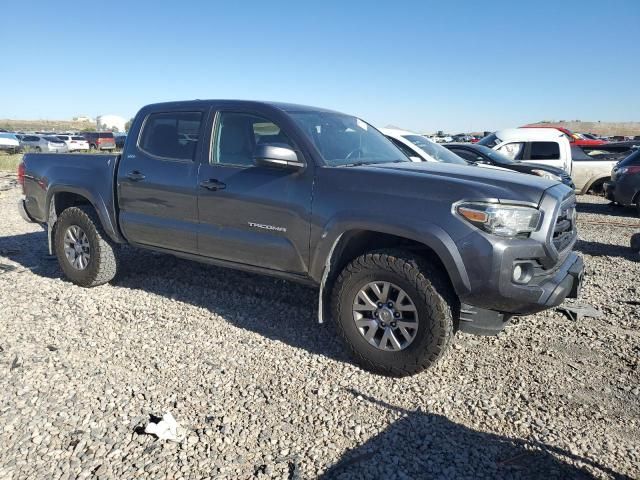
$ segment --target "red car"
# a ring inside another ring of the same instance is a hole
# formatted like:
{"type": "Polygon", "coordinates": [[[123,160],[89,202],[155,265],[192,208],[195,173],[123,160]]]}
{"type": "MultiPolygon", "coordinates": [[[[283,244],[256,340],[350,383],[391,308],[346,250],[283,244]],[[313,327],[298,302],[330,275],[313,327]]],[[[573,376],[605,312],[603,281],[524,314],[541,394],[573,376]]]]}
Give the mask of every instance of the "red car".
{"type": "Polygon", "coordinates": [[[559,126],[543,124],[533,124],[531,125],[526,125],[520,128],[553,128],[560,131],[565,134],[572,145],[581,146],[579,147],[588,146],[593,146],[605,144],[606,142],[602,140],[595,140],[583,138],[566,128],[559,126]]]}

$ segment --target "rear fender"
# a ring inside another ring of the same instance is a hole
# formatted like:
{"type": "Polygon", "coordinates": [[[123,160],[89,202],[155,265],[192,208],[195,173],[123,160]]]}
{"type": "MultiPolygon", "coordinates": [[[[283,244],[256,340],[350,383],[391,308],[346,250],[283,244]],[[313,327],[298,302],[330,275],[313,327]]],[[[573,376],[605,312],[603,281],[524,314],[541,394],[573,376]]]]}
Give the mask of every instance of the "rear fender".
{"type": "Polygon", "coordinates": [[[117,243],[125,243],[126,241],[119,231],[116,220],[107,206],[103,198],[84,188],[70,185],[57,185],[51,187],[47,193],[47,206],[48,216],[49,248],[51,253],[51,244],[54,228],[57,221],[56,206],[55,200],[56,194],[63,193],[72,193],[84,198],[96,211],[103,227],[105,231],[111,240],[117,243]]]}

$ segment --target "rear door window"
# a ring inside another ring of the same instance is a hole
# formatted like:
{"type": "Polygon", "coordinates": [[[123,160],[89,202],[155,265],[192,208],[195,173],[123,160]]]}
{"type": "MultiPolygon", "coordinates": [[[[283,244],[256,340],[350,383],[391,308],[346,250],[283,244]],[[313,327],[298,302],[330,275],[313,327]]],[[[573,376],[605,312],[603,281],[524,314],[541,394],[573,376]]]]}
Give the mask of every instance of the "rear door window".
{"type": "Polygon", "coordinates": [[[531,142],[530,147],[530,152],[527,160],[560,160],[560,148],[558,142],[531,142]]]}
{"type": "Polygon", "coordinates": [[[202,112],[168,112],[150,114],[146,119],[139,140],[138,145],[140,149],[149,154],[160,158],[176,160],[193,160],[201,131],[202,112]]]}

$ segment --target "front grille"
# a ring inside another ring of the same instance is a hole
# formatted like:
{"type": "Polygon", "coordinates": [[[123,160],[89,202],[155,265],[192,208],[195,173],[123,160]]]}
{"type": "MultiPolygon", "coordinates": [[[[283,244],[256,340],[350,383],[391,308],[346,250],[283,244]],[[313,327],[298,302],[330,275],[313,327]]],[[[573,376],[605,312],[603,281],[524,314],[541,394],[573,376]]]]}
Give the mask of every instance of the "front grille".
{"type": "Polygon", "coordinates": [[[564,200],[558,213],[554,227],[552,239],[553,244],[556,250],[561,253],[571,246],[573,241],[577,235],[576,220],[576,206],[575,195],[572,195],[564,200]]]}

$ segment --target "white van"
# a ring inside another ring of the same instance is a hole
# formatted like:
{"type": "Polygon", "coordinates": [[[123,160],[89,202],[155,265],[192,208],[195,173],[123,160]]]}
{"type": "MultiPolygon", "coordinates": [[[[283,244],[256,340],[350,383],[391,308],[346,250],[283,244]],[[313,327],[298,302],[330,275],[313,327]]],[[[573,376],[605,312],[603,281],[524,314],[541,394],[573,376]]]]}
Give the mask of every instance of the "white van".
{"type": "Polygon", "coordinates": [[[558,130],[550,128],[539,129],[527,128],[512,128],[498,131],[483,138],[479,143],[502,153],[513,159],[535,164],[548,165],[564,169],[571,176],[576,187],[576,192],[584,194],[591,190],[598,190],[602,188],[604,183],[610,179],[610,173],[617,160],[608,160],[595,158],[588,155],[579,147],[571,145],[565,134],[558,130]]]}

